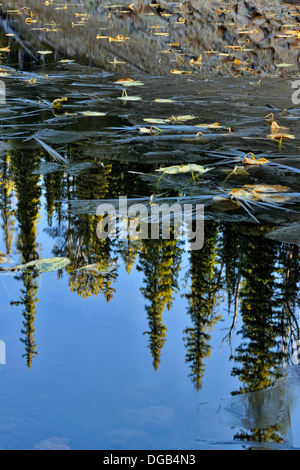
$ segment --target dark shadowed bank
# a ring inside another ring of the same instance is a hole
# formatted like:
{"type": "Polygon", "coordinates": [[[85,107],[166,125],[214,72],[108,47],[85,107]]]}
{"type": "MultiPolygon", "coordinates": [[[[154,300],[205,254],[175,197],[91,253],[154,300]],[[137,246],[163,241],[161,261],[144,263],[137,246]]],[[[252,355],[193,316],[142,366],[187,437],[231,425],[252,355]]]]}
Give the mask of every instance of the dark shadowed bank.
{"type": "Polygon", "coordinates": [[[40,49],[41,44],[57,53],[79,60],[84,63],[105,67],[116,67],[116,61],[126,62],[130,68],[154,75],[168,74],[174,69],[197,72],[204,75],[214,73],[234,76],[297,73],[299,69],[299,41],[297,29],[300,19],[299,1],[290,0],[289,4],[279,0],[224,2],[217,0],[195,0],[184,2],[155,1],[151,3],[145,0],[137,0],[130,5],[120,9],[111,2],[104,2],[97,0],[79,0],[58,6],[50,1],[46,2],[39,0],[9,0],[2,9],[2,21],[7,33],[16,33],[21,45],[31,54],[33,59],[40,60],[35,51],[40,49]],[[198,64],[198,56],[203,56],[198,64]]]}

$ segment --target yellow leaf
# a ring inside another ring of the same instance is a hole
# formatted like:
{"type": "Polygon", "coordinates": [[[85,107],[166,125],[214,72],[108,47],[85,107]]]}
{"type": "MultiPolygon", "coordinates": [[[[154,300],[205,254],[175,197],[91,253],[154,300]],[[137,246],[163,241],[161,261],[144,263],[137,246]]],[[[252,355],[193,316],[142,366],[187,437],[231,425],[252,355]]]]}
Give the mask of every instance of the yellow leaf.
{"type": "Polygon", "coordinates": [[[167,122],[167,121],[163,119],[153,118],[144,118],[143,120],[146,122],[154,124],[166,124],[167,122]]]}
{"type": "Polygon", "coordinates": [[[117,98],[125,102],[126,101],[137,101],[142,100],[142,98],[138,96],[128,96],[128,95],[125,89],[124,89],[121,97],[119,97],[117,98]]]}
{"type": "Polygon", "coordinates": [[[45,55],[53,54],[53,51],[46,50],[44,51],[37,51],[38,54],[45,55]]]}
{"type": "Polygon", "coordinates": [[[281,64],[277,64],[276,67],[282,68],[286,67],[290,67],[294,66],[294,64],[290,64],[282,63],[281,64]]]}
{"type": "Polygon", "coordinates": [[[281,192],[287,192],[291,189],[290,188],[286,186],[276,185],[245,185],[245,188],[248,188],[255,191],[256,192],[272,193],[281,192]]]}
{"type": "Polygon", "coordinates": [[[245,169],[243,166],[236,166],[233,170],[229,169],[223,170],[224,173],[229,173],[229,177],[227,179],[233,175],[242,176],[249,176],[249,174],[245,169]]]}
{"type": "Polygon", "coordinates": [[[171,116],[170,118],[166,119],[166,122],[176,123],[177,122],[185,122],[191,120],[197,119],[197,118],[191,115],[183,115],[179,116],[171,116]]]}
{"type": "Polygon", "coordinates": [[[280,134],[273,134],[267,135],[267,139],[268,138],[275,140],[281,140],[286,139],[286,140],[290,139],[291,140],[295,139],[295,136],[290,134],[284,134],[278,133],[280,134]]]}
{"type": "MultiPolygon", "coordinates": [[[[232,190],[229,194],[231,197],[242,200],[246,200],[253,201],[258,200],[264,202],[277,203],[281,203],[290,200],[290,197],[282,196],[278,194],[272,194],[272,192],[277,192],[273,189],[277,186],[273,186],[265,185],[267,186],[259,185],[258,186],[252,185],[245,186],[244,188],[236,189],[232,190]],[[266,193],[263,192],[262,189],[266,190],[266,193]],[[244,189],[248,187],[249,189],[244,189]]],[[[285,188],[286,191],[290,188],[278,186],[277,188],[285,188]]]]}
{"type": "Polygon", "coordinates": [[[75,60],[69,59],[63,59],[59,61],[59,63],[66,64],[72,63],[76,61],[75,60]]]}
{"type": "Polygon", "coordinates": [[[251,191],[247,191],[247,190],[243,188],[238,188],[240,189],[233,189],[229,194],[230,196],[235,198],[238,199],[254,200],[255,198],[255,197],[251,191]]]}
{"type": "Polygon", "coordinates": [[[199,127],[209,129],[224,129],[224,127],[220,126],[220,124],[216,122],[217,123],[209,124],[200,124],[195,126],[195,127],[199,127]]]}
{"type": "Polygon", "coordinates": [[[63,101],[64,102],[68,100],[69,99],[65,97],[63,98],[62,98],[54,100],[52,105],[55,110],[59,110],[61,109],[61,105],[63,101]]]}
{"type": "Polygon", "coordinates": [[[276,203],[283,203],[289,201],[290,199],[289,197],[273,194],[260,194],[259,199],[263,201],[263,202],[276,203]]]}
{"type": "Polygon", "coordinates": [[[106,113],[101,112],[89,111],[85,111],[81,113],[83,114],[81,115],[88,117],[97,117],[106,116],[106,113]]]}
{"type": "Polygon", "coordinates": [[[247,156],[247,155],[244,157],[243,164],[248,165],[262,165],[270,162],[268,160],[264,158],[256,159],[255,156],[251,155],[249,159],[247,156]]]}
{"type": "Polygon", "coordinates": [[[227,211],[236,210],[241,206],[239,202],[234,200],[221,197],[215,196],[212,201],[213,203],[213,208],[215,208],[223,211],[227,211]]]}
{"type": "Polygon", "coordinates": [[[160,103],[174,103],[174,101],[170,99],[156,99],[153,101],[160,103]]]}
{"type": "Polygon", "coordinates": [[[119,84],[125,86],[140,86],[145,85],[142,82],[133,80],[131,79],[121,79],[114,83],[119,84]]]}
{"type": "Polygon", "coordinates": [[[192,172],[205,173],[211,170],[212,169],[205,169],[203,166],[194,164],[188,164],[184,165],[176,165],[168,167],[162,168],[155,170],[158,172],[162,172],[166,174],[176,174],[192,172]]]}
{"type": "Polygon", "coordinates": [[[191,66],[198,65],[199,68],[201,68],[202,64],[202,56],[201,54],[197,60],[192,59],[190,60],[190,64],[191,66]]]}
{"type": "Polygon", "coordinates": [[[139,128],[139,132],[143,134],[157,135],[160,132],[162,132],[162,130],[158,128],[153,126],[154,127],[148,128],[143,127],[139,128]]]}
{"type": "Polygon", "coordinates": [[[192,72],[179,70],[173,69],[175,70],[171,70],[170,73],[176,75],[184,75],[184,74],[188,75],[192,74],[192,72]]]}

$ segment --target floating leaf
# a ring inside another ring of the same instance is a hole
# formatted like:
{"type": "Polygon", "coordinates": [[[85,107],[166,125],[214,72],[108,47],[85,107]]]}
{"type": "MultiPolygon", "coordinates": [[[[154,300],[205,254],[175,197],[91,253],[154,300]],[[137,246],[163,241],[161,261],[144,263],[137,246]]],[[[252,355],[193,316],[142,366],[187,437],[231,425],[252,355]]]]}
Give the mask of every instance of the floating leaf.
{"type": "Polygon", "coordinates": [[[198,127],[205,128],[209,129],[222,128],[222,126],[220,126],[220,124],[216,122],[217,123],[209,124],[199,124],[194,127],[198,127]]]}
{"type": "MultiPolygon", "coordinates": [[[[283,126],[279,126],[277,122],[273,120],[271,126],[271,133],[274,134],[280,132],[286,131],[289,129],[283,126]]],[[[268,117],[267,115],[266,119],[268,117]]],[[[274,115],[269,115],[272,116],[274,115]]]]}
{"type": "Polygon", "coordinates": [[[238,188],[240,189],[234,189],[228,194],[232,197],[243,200],[253,200],[255,199],[255,195],[251,192],[253,191],[249,191],[243,188],[238,188]]]}
{"type": "Polygon", "coordinates": [[[246,165],[262,165],[270,162],[268,160],[264,158],[256,159],[254,155],[251,155],[249,159],[247,155],[246,155],[243,160],[243,163],[246,165]]]}
{"type": "MultiPolygon", "coordinates": [[[[290,200],[289,197],[273,194],[272,193],[276,192],[276,186],[272,186],[266,185],[267,186],[259,185],[258,186],[252,185],[245,185],[244,188],[235,189],[230,192],[229,195],[234,198],[240,200],[256,201],[260,201],[274,203],[281,203],[290,200]]],[[[281,191],[283,187],[286,192],[290,188],[278,186],[281,191]]]]}
{"type": "Polygon", "coordinates": [[[194,126],[197,127],[207,129],[222,129],[229,131],[227,132],[231,132],[231,128],[229,127],[221,126],[218,122],[211,124],[199,124],[194,126]]]}
{"type": "Polygon", "coordinates": [[[47,50],[43,50],[45,51],[37,51],[38,54],[42,55],[46,55],[53,54],[53,51],[47,50]]]}
{"type": "Polygon", "coordinates": [[[121,97],[118,97],[118,99],[124,101],[124,102],[129,101],[138,101],[142,100],[142,98],[138,96],[129,96],[126,91],[125,89],[124,89],[121,97]]]}
{"type": "Polygon", "coordinates": [[[59,63],[66,64],[72,63],[76,61],[72,59],[63,59],[59,61],[59,63]]]}
{"type": "Polygon", "coordinates": [[[164,121],[174,123],[179,122],[188,122],[186,121],[197,119],[195,116],[189,115],[183,115],[179,116],[172,116],[164,121]]]}
{"type": "Polygon", "coordinates": [[[117,269],[119,266],[117,263],[113,262],[98,262],[100,263],[91,264],[80,268],[74,271],[87,271],[94,275],[104,275],[109,274],[117,269]]]}
{"type": "Polygon", "coordinates": [[[213,205],[213,208],[224,211],[230,211],[239,209],[241,206],[239,202],[234,200],[221,197],[217,196],[215,196],[212,201],[213,205]]]}
{"type": "Polygon", "coordinates": [[[68,258],[50,258],[48,259],[36,260],[28,263],[23,266],[22,269],[25,270],[33,268],[39,271],[39,272],[46,273],[59,270],[64,268],[68,266],[71,262],[68,258]]]}
{"type": "Polygon", "coordinates": [[[146,119],[142,119],[146,122],[156,124],[166,124],[167,122],[168,121],[164,119],[152,118],[144,118],[146,119]]]}
{"type": "Polygon", "coordinates": [[[269,194],[255,193],[256,197],[261,200],[265,202],[274,203],[282,203],[286,202],[290,200],[290,197],[274,194],[269,194]]]}
{"type": "Polygon", "coordinates": [[[156,99],[153,101],[160,103],[174,103],[174,101],[170,99],[156,99]]]}
{"type": "Polygon", "coordinates": [[[162,132],[162,130],[156,127],[147,128],[143,127],[141,128],[139,128],[139,132],[143,134],[157,135],[160,132],[162,132]]]}
{"type": "Polygon", "coordinates": [[[176,165],[168,167],[162,168],[155,170],[158,172],[162,172],[166,174],[176,174],[192,172],[205,173],[211,170],[212,169],[205,169],[203,166],[194,164],[189,164],[185,165],[176,165]]]}
{"type": "Polygon", "coordinates": [[[144,83],[130,79],[121,79],[116,82],[115,83],[119,85],[127,86],[143,86],[144,84],[144,83]]]}
{"type": "Polygon", "coordinates": [[[62,97],[64,98],[57,99],[53,101],[52,105],[54,110],[59,111],[61,108],[62,103],[68,101],[68,98],[66,97],[62,97]]]}
{"type": "Polygon", "coordinates": [[[81,113],[83,116],[88,117],[102,117],[107,115],[106,113],[94,111],[85,111],[81,113]]]}
{"type": "Polygon", "coordinates": [[[282,192],[287,192],[291,189],[290,188],[286,186],[276,185],[245,185],[244,187],[255,191],[256,192],[265,192],[269,193],[282,192]]]}
{"type": "Polygon", "coordinates": [[[68,266],[71,262],[68,258],[50,258],[49,259],[35,260],[26,264],[18,265],[6,268],[0,268],[0,272],[11,273],[11,274],[22,271],[28,272],[32,272],[32,270],[36,270],[42,273],[46,273],[59,270],[64,268],[68,266]]]}
{"type": "Polygon", "coordinates": [[[178,75],[189,75],[193,73],[189,71],[178,70],[174,69],[170,71],[171,74],[178,75]]]}
{"type": "Polygon", "coordinates": [[[200,55],[197,60],[191,59],[190,61],[190,65],[192,66],[197,65],[201,70],[202,62],[202,55],[200,55]]]}
{"type": "Polygon", "coordinates": [[[266,137],[275,140],[287,140],[289,139],[294,140],[295,138],[295,136],[290,134],[280,134],[276,133],[278,134],[271,134],[266,137]]]}
{"type": "Polygon", "coordinates": [[[295,64],[281,63],[280,64],[276,64],[276,67],[280,68],[284,68],[293,67],[294,65],[295,64]]]}

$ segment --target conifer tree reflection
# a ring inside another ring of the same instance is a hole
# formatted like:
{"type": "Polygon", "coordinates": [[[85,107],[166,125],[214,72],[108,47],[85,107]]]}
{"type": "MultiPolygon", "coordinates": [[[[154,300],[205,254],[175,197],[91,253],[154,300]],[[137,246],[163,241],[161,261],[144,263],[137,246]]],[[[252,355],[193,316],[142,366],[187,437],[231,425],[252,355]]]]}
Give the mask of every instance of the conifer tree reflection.
{"type": "MultiPolygon", "coordinates": [[[[102,240],[98,239],[96,230],[98,222],[98,218],[95,214],[79,213],[63,210],[60,205],[56,203],[55,210],[58,224],[47,231],[57,241],[53,251],[55,256],[61,256],[69,258],[72,263],[66,270],[69,275],[69,289],[83,298],[87,298],[94,295],[102,294],[109,303],[115,292],[113,285],[117,277],[117,272],[103,275],[96,275],[90,271],[77,271],[77,268],[92,264],[116,261],[112,256],[112,249],[113,243],[110,239],[102,240]]],[[[99,162],[94,168],[81,172],[76,175],[68,175],[63,178],[51,175],[51,180],[45,179],[48,197],[48,217],[55,217],[51,209],[51,194],[56,194],[59,199],[69,201],[76,199],[84,201],[89,200],[100,200],[106,198],[110,193],[112,164],[103,164],[99,162]]],[[[86,157],[81,153],[77,145],[68,146],[68,159],[78,163],[86,161],[86,157]]]]}
{"type": "Polygon", "coordinates": [[[143,271],[144,275],[144,286],[141,291],[145,298],[149,303],[145,307],[149,324],[149,331],[145,332],[149,337],[149,346],[153,360],[153,365],[156,372],[160,363],[162,350],[166,341],[167,328],[163,320],[163,313],[166,307],[170,311],[174,298],[174,293],[178,288],[178,280],[182,251],[179,240],[143,240],[139,261],[138,270],[143,271]]]}
{"type": "Polygon", "coordinates": [[[283,376],[282,366],[287,360],[287,339],[291,332],[291,325],[295,324],[291,309],[287,309],[291,301],[295,302],[297,295],[297,283],[298,275],[289,283],[291,269],[298,271],[297,263],[291,257],[290,248],[254,235],[240,231],[240,267],[242,279],[242,284],[240,292],[240,310],[242,321],[242,327],[238,333],[242,338],[241,344],[236,348],[232,358],[236,364],[232,371],[232,375],[238,377],[242,384],[239,390],[232,392],[233,396],[246,394],[246,407],[249,420],[255,423],[253,417],[261,415],[268,407],[273,406],[273,411],[263,428],[254,426],[250,429],[237,433],[235,439],[256,442],[265,442],[282,443],[284,439],[284,434],[286,430],[279,421],[284,412],[289,423],[289,402],[285,403],[283,408],[278,409],[278,400],[269,403],[271,395],[262,393],[278,383],[278,379],[283,376]],[[257,413],[260,408],[261,412],[257,413]]]}
{"type": "Polygon", "coordinates": [[[63,175],[58,172],[56,173],[51,173],[44,176],[45,199],[46,201],[46,210],[48,217],[48,224],[51,228],[54,214],[56,207],[58,214],[59,219],[60,217],[60,211],[59,213],[60,204],[55,201],[61,200],[62,195],[63,175]]]}
{"type": "MultiPolygon", "coordinates": [[[[100,155],[87,158],[86,151],[90,155],[90,145],[87,150],[82,144],[74,143],[66,147],[66,153],[71,164],[77,165],[78,171],[62,175],[62,172],[47,174],[44,178],[45,196],[49,225],[47,233],[57,241],[53,251],[56,256],[63,256],[69,258],[72,263],[68,269],[70,290],[85,298],[95,295],[103,294],[107,301],[111,300],[115,292],[113,285],[117,278],[117,272],[98,276],[89,271],[76,271],[76,269],[87,265],[99,263],[104,265],[116,261],[116,257],[119,253],[125,261],[128,272],[132,270],[140,247],[139,243],[128,241],[121,241],[117,243],[111,239],[98,240],[96,228],[100,218],[95,216],[95,202],[100,204],[103,199],[117,199],[120,195],[142,193],[145,189],[145,184],[138,178],[128,178],[128,170],[135,167],[125,161],[114,161],[114,151],[111,156],[108,149],[105,154],[106,160],[100,159],[100,155]],[[87,210],[69,211],[66,203],[57,202],[62,201],[76,201],[84,203],[90,201],[94,201],[94,208],[91,213],[87,210]]],[[[129,149],[122,149],[122,158],[126,159],[129,149]]]]}
{"type": "Polygon", "coordinates": [[[141,249],[142,244],[141,240],[133,240],[127,239],[129,240],[120,240],[118,244],[118,252],[120,255],[125,267],[128,274],[130,274],[132,271],[134,267],[139,253],[141,249]]]}
{"type": "Polygon", "coordinates": [[[240,246],[239,235],[238,237],[239,229],[238,224],[227,222],[223,224],[222,223],[220,228],[222,239],[221,260],[224,267],[224,279],[227,293],[228,303],[228,310],[230,311],[233,301],[236,305],[236,296],[239,292],[240,272],[239,268],[240,246]]]}
{"type": "Polygon", "coordinates": [[[243,322],[241,329],[239,333],[243,339],[240,345],[235,351],[234,361],[241,367],[233,367],[232,375],[239,377],[244,386],[235,393],[246,393],[252,391],[262,390],[272,385],[280,375],[279,371],[284,358],[284,352],[277,350],[278,338],[282,332],[281,324],[282,318],[281,300],[278,296],[278,282],[276,278],[276,261],[278,257],[276,245],[263,238],[244,234],[240,239],[242,256],[240,269],[243,280],[240,296],[240,310],[243,322]]]}
{"type": "Polygon", "coordinates": [[[299,252],[299,247],[296,245],[282,245],[280,252],[280,259],[282,267],[282,299],[281,297],[282,305],[282,309],[281,338],[282,348],[286,355],[288,355],[288,351],[293,349],[293,342],[299,340],[300,340],[300,329],[297,317],[297,309],[299,300],[298,291],[298,287],[300,279],[300,268],[299,263],[300,259],[299,252]]]}
{"type": "Polygon", "coordinates": [[[217,266],[219,257],[218,236],[218,227],[216,223],[207,220],[205,227],[205,242],[202,250],[196,251],[192,251],[190,257],[190,267],[187,277],[191,283],[190,292],[185,296],[188,301],[188,314],[193,325],[184,330],[184,340],[187,348],[186,361],[189,365],[190,371],[189,377],[197,390],[201,389],[202,381],[205,371],[205,365],[204,361],[210,356],[211,350],[210,339],[211,341],[211,331],[220,318],[215,312],[218,296],[218,292],[221,287],[221,268],[217,266]]]}
{"type": "MultiPolygon", "coordinates": [[[[40,176],[32,173],[38,166],[40,160],[40,156],[39,152],[31,152],[30,156],[25,152],[13,151],[11,154],[11,161],[14,183],[18,197],[16,216],[19,226],[17,245],[18,250],[21,255],[21,263],[25,264],[38,258],[38,249],[36,241],[37,233],[37,223],[39,216],[41,189],[39,185],[40,176]]],[[[23,282],[20,300],[11,302],[14,305],[22,305],[23,309],[23,328],[21,331],[23,337],[19,339],[25,344],[25,353],[26,363],[30,370],[34,356],[38,355],[35,337],[35,330],[34,325],[36,314],[36,305],[39,300],[37,296],[38,290],[38,280],[39,276],[37,272],[29,273],[24,272],[17,278],[23,282]]]]}
{"type": "Polygon", "coordinates": [[[2,222],[2,227],[4,234],[4,238],[5,252],[9,255],[11,252],[13,240],[13,236],[15,223],[15,214],[13,196],[14,186],[11,171],[10,157],[8,153],[3,159],[3,163],[1,165],[0,176],[1,180],[0,191],[0,206],[2,222]]]}

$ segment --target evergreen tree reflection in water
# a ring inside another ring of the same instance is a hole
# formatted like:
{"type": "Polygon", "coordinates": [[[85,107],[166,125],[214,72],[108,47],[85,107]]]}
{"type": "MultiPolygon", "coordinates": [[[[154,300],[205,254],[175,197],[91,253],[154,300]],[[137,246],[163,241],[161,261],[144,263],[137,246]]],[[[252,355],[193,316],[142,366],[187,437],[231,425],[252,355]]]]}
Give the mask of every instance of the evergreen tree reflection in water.
{"type": "Polygon", "coordinates": [[[172,240],[143,240],[138,269],[143,271],[145,277],[144,282],[145,286],[140,290],[149,304],[145,306],[149,325],[150,331],[144,333],[149,335],[149,346],[153,360],[154,369],[157,370],[161,360],[161,354],[166,340],[167,332],[167,328],[163,320],[163,313],[166,307],[170,312],[174,298],[174,294],[178,288],[178,280],[182,251],[180,246],[181,242],[172,240]]]}
{"type": "MultiPolygon", "coordinates": [[[[33,152],[30,159],[25,152],[13,151],[11,154],[11,163],[14,186],[17,192],[18,200],[16,216],[19,226],[17,244],[17,249],[21,256],[20,263],[25,264],[39,258],[37,242],[37,222],[39,218],[41,190],[40,184],[40,176],[33,173],[39,164],[41,157],[40,152],[33,152]]],[[[37,272],[29,273],[24,272],[16,277],[23,282],[20,300],[11,302],[12,305],[22,305],[24,309],[23,312],[23,328],[20,332],[24,335],[20,340],[25,346],[25,351],[24,355],[28,368],[31,369],[33,358],[38,355],[37,346],[35,339],[35,329],[34,325],[36,314],[36,305],[39,301],[37,296],[39,275],[37,272]]]]}
{"type": "MultiPolygon", "coordinates": [[[[254,230],[253,226],[207,221],[205,225],[205,244],[202,250],[190,252],[187,276],[188,292],[182,294],[187,301],[187,313],[192,325],[182,331],[190,380],[199,392],[205,377],[206,363],[211,353],[213,340],[213,331],[221,316],[217,306],[226,291],[229,309],[233,316],[231,331],[227,338],[231,341],[237,323],[242,324],[235,338],[241,338],[240,344],[232,352],[232,375],[241,381],[242,386],[231,394],[240,402],[232,402],[232,410],[242,404],[245,418],[241,422],[235,438],[240,441],[283,443],[289,423],[287,418],[289,403],[281,387],[276,401],[265,392],[277,387],[282,377],[282,366],[289,362],[290,343],[300,337],[296,315],[299,277],[299,250],[297,246],[268,241],[254,230]],[[273,404],[273,421],[266,411],[273,404]]],[[[20,262],[25,263],[39,258],[36,227],[41,209],[41,191],[44,190],[48,225],[47,234],[56,239],[52,254],[70,258],[72,263],[67,269],[70,290],[84,298],[101,294],[109,303],[116,292],[118,271],[97,277],[86,271],[74,270],[86,264],[116,261],[120,256],[129,275],[135,267],[144,274],[144,284],[141,291],[146,301],[145,308],[149,325],[148,342],[154,368],[158,370],[167,336],[167,327],[163,317],[164,310],[171,309],[175,295],[180,286],[178,282],[184,248],[179,240],[99,240],[96,234],[97,218],[95,214],[71,212],[63,210],[62,200],[98,200],[118,197],[118,195],[142,190],[123,177],[126,163],[104,163],[91,170],[75,175],[66,175],[61,172],[45,175],[42,181],[38,171],[41,158],[47,159],[43,152],[33,152],[30,160],[22,151],[11,151],[1,165],[4,184],[0,190],[3,228],[7,252],[11,250],[14,233],[14,216],[18,222],[17,249],[21,256],[20,262]],[[12,200],[13,189],[19,198],[15,209],[12,200]]],[[[34,356],[38,356],[34,325],[38,301],[38,272],[25,272],[16,276],[23,284],[19,300],[12,301],[12,305],[22,305],[24,318],[22,331],[27,367],[31,368],[34,356]]],[[[76,161],[82,157],[75,146],[69,146],[69,158],[76,154],[76,161]]]]}
{"type": "Polygon", "coordinates": [[[265,238],[249,234],[244,230],[235,233],[239,240],[239,271],[241,275],[241,284],[239,297],[242,325],[238,334],[243,339],[232,355],[232,359],[236,364],[232,370],[233,376],[237,376],[242,383],[239,390],[232,392],[234,396],[244,395],[240,402],[243,406],[243,419],[245,428],[236,434],[235,439],[254,442],[283,443],[289,426],[289,408],[291,404],[287,390],[282,386],[280,381],[284,375],[283,367],[289,362],[289,344],[295,337],[299,337],[299,328],[295,316],[295,311],[297,299],[297,283],[299,279],[299,259],[297,247],[275,243],[270,244],[265,238]]]}
{"type": "Polygon", "coordinates": [[[205,241],[204,248],[200,251],[192,251],[190,257],[190,268],[188,274],[191,283],[190,292],[184,296],[188,299],[188,313],[193,325],[184,331],[184,340],[187,348],[186,361],[189,365],[191,382],[195,384],[196,389],[200,391],[205,371],[205,360],[210,356],[211,350],[210,339],[211,341],[211,333],[215,324],[220,320],[221,316],[215,312],[218,296],[221,290],[221,274],[222,270],[218,264],[219,253],[218,238],[219,233],[217,223],[209,221],[205,226],[205,241]]]}

